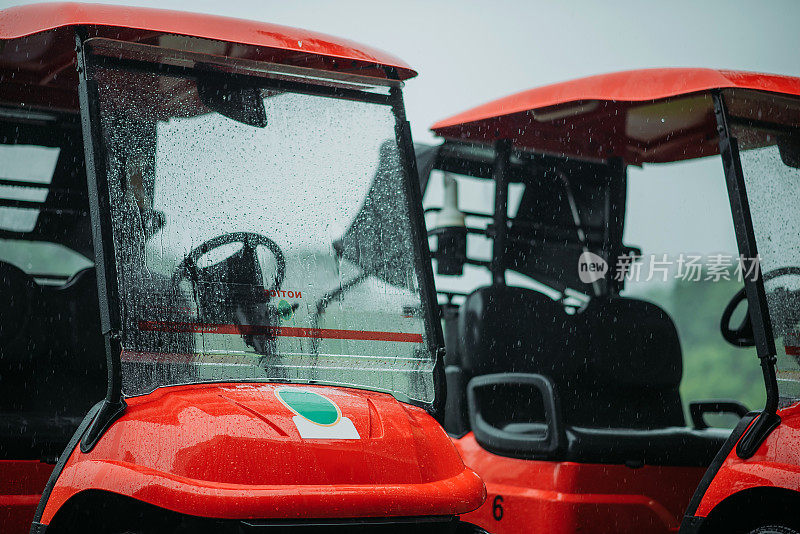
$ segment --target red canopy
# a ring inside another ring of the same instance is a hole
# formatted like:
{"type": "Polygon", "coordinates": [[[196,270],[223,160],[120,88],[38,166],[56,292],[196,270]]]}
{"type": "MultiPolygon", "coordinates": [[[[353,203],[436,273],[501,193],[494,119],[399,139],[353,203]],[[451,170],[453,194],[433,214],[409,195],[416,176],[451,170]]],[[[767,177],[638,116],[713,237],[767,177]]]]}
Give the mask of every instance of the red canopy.
{"type": "MultiPolygon", "coordinates": [[[[76,109],[77,103],[74,64],[74,27],[84,26],[90,36],[157,45],[165,38],[174,46],[176,35],[211,40],[227,45],[214,52],[220,55],[385,78],[384,67],[395,67],[401,80],[417,75],[408,65],[391,55],[347,40],[309,31],[277,25],[216,16],[134,7],[91,4],[55,3],[20,6],[0,11],[0,102],[57,108],[76,109]]],[[[184,46],[191,50],[191,43],[184,38],[184,46]]]]}
{"type": "MultiPolygon", "coordinates": [[[[436,134],[449,139],[489,143],[502,138],[511,139],[517,147],[531,150],[596,159],[621,157],[629,164],[676,161],[717,153],[717,136],[710,91],[716,89],[734,89],[740,96],[755,91],[800,96],[800,78],[757,73],[690,68],[667,68],[630,71],[594,76],[532,89],[490,102],[436,123],[432,128],[436,134]]],[[[746,99],[738,98],[743,106],[746,99]]]]}

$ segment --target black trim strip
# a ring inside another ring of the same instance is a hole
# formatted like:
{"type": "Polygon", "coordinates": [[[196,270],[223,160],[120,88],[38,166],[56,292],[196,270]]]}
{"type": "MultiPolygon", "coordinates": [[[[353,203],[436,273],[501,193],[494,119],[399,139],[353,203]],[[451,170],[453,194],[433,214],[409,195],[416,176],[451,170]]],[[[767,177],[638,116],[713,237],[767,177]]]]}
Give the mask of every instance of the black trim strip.
{"type": "MultiPolygon", "coordinates": [[[[383,105],[392,105],[392,98],[390,94],[384,94],[339,87],[332,87],[310,83],[261,77],[254,75],[227,72],[223,70],[209,70],[214,74],[240,83],[265,89],[341,99],[354,100],[383,105]]],[[[157,75],[166,75],[171,77],[189,79],[196,79],[199,71],[195,68],[184,67],[160,63],[151,63],[139,60],[115,58],[106,56],[93,56],[93,64],[99,68],[115,69],[157,75]]]]}
{"type": "MultiPolygon", "coordinates": [[[[757,268],[755,279],[746,276],[744,282],[748,305],[748,312],[753,330],[756,349],[759,358],[766,389],[766,401],[764,409],[755,424],[750,427],[737,446],[737,455],[744,459],[751,457],[774,428],[780,424],[780,417],[776,414],[779,402],[779,394],[776,376],[776,350],[761,269],[757,268]]],[[[723,163],[738,247],[744,261],[757,262],[758,254],[756,241],[740,158],[737,139],[731,135],[729,124],[729,116],[722,93],[718,90],[712,93],[715,114],[718,126],[720,155],[723,163]]]]}
{"type": "MultiPolygon", "coordinates": [[[[737,139],[731,135],[728,123],[728,117],[723,97],[718,91],[713,94],[719,134],[719,149],[722,158],[739,251],[748,260],[757,258],[758,253],[744,177],[739,156],[737,139]]],[[[763,285],[762,274],[759,268],[757,280],[745,277],[745,286],[748,299],[751,320],[753,324],[756,345],[759,357],[775,356],[776,352],[763,285]]]]}
{"type": "MultiPolygon", "coordinates": [[[[426,408],[431,415],[443,425],[444,419],[444,410],[446,399],[446,380],[444,368],[444,355],[445,347],[433,274],[431,256],[428,242],[422,202],[421,186],[410,125],[406,117],[403,96],[400,87],[390,87],[390,94],[393,113],[395,117],[395,134],[401,161],[404,170],[407,202],[414,247],[416,267],[419,275],[421,301],[425,314],[425,329],[428,343],[432,350],[435,361],[433,372],[434,390],[434,399],[432,404],[426,408]]],[[[391,79],[399,79],[395,69],[387,69],[387,77],[391,79]]]]}
{"type": "Polygon", "coordinates": [[[51,190],[51,186],[50,182],[33,182],[9,179],[0,178],[0,186],[6,186],[26,188],[40,189],[51,190]]]}
{"type": "Polygon", "coordinates": [[[85,215],[87,211],[78,205],[68,205],[52,204],[47,201],[37,201],[13,199],[4,198],[0,198],[0,207],[35,210],[43,212],[52,212],[68,214],[85,215]]]}
{"type": "Polygon", "coordinates": [[[342,519],[328,518],[299,520],[295,519],[279,520],[280,519],[258,520],[247,519],[239,521],[243,526],[254,528],[309,527],[365,526],[396,525],[413,525],[435,523],[446,524],[460,522],[456,516],[410,516],[406,517],[381,517],[347,518],[342,519]]]}
{"type": "Polygon", "coordinates": [[[680,528],[679,534],[699,534],[702,530],[706,518],[690,516],[686,516],[682,521],[680,528]]]}
{"type": "Polygon", "coordinates": [[[104,334],[114,331],[119,331],[120,325],[117,273],[111,229],[110,201],[106,173],[101,133],[97,86],[88,71],[92,67],[82,45],[83,38],[76,32],[77,67],[79,76],[79,95],[84,143],[86,171],[97,273],[102,330],[104,334]]]}
{"type": "MultiPolygon", "coordinates": [[[[185,48],[174,48],[151,44],[99,37],[94,37],[86,41],[95,54],[150,62],[185,66],[201,64],[210,64],[234,73],[254,73],[259,76],[278,76],[306,80],[314,80],[323,84],[335,83],[342,85],[369,87],[386,86],[402,86],[403,81],[387,78],[383,78],[356,73],[364,68],[357,68],[353,71],[309,67],[238,57],[200,52],[185,48]]],[[[377,64],[372,64],[369,69],[382,68],[377,64]]]]}
{"type": "Polygon", "coordinates": [[[120,305],[116,261],[114,251],[109,190],[105,165],[106,160],[101,139],[101,127],[97,86],[89,71],[92,67],[85,52],[83,31],[79,29],[75,34],[78,78],[79,82],[78,88],[84,144],[86,172],[95,257],[101,325],[105,343],[108,377],[106,397],[98,407],[97,416],[87,431],[88,440],[80,447],[84,453],[90,451],[113,421],[123,414],[126,406],[122,396],[122,388],[120,328],[120,305]]]}

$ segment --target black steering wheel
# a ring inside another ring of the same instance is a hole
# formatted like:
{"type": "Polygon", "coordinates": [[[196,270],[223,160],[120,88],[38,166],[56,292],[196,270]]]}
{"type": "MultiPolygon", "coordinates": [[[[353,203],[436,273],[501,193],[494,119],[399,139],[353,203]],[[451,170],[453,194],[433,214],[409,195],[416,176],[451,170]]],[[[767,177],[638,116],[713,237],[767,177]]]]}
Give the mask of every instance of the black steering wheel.
{"type": "MultiPolygon", "coordinates": [[[[745,347],[749,347],[754,345],[754,334],[748,308],[739,326],[735,328],[731,327],[730,322],[734,312],[742,302],[746,300],[746,294],[744,286],[732,298],[725,308],[721,317],[720,328],[723,338],[734,346],[745,347]]],[[[777,277],[787,275],[800,275],[800,267],[783,267],[772,270],[762,275],[762,280],[766,282],[777,277]]]]}
{"type": "Polygon", "coordinates": [[[241,243],[247,253],[255,257],[255,247],[260,246],[267,247],[276,259],[276,272],[274,282],[270,290],[277,291],[281,286],[285,276],[285,255],[273,240],[263,235],[250,232],[236,232],[221,235],[207,241],[192,250],[179,264],[173,276],[173,284],[177,285],[180,281],[186,278],[197,280],[198,271],[197,262],[203,255],[223,245],[234,243],[241,243]]]}
{"type": "Polygon", "coordinates": [[[0,292],[4,297],[3,302],[0,306],[0,349],[7,347],[23,336],[30,322],[33,306],[34,293],[37,284],[23,271],[10,263],[0,262],[0,292]]]}

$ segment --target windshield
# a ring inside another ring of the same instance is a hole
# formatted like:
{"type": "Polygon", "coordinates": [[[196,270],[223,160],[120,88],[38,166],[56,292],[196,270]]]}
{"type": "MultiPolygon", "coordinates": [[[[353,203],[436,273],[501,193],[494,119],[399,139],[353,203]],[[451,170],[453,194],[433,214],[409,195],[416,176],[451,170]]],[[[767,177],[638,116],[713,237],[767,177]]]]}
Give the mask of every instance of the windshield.
{"type": "Polygon", "coordinates": [[[340,384],[385,391],[421,403],[433,402],[433,357],[425,330],[416,260],[419,246],[412,241],[404,174],[396,142],[394,114],[390,105],[283,90],[246,88],[232,93],[223,81],[215,80],[211,90],[196,78],[98,68],[93,72],[98,84],[102,132],[111,199],[113,235],[121,303],[124,394],[139,395],[165,385],[200,382],[278,380],[340,384]]]}
{"type": "Polygon", "coordinates": [[[778,357],[777,372],[780,395],[784,403],[800,401],[800,211],[800,171],[796,157],[800,151],[800,130],[796,126],[800,121],[800,100],[761,93],[727,93],[726,100],[735,125],[731,132],[739,141],[740,156],[767,299],[769,314],[778,357]]]}

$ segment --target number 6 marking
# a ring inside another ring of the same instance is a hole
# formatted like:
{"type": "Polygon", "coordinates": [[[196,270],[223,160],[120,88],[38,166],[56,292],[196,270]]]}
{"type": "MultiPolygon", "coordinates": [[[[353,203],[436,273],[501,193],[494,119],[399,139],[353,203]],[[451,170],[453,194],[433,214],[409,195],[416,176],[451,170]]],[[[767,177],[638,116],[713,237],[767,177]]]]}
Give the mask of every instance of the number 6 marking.
{"type": "Polygon", "coordinates": [[[492,513],[493,517],[496,521],[500,521],[503,517],[504,511],[502,506],[503,500],[503,496],[498,495],[493,499],[492,509],[492,513]]]}

